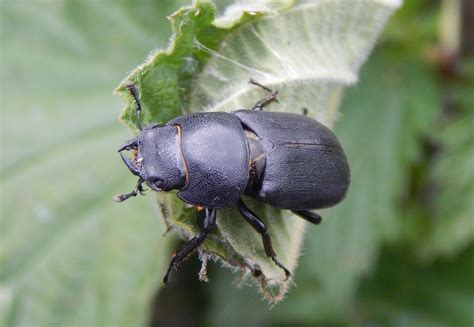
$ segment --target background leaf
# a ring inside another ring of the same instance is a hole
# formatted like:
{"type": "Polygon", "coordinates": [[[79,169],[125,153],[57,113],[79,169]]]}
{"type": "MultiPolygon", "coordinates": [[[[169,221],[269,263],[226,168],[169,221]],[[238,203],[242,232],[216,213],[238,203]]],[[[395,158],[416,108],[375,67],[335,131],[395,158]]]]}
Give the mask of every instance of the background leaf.
{"type": "Polygon", "coordinates": [[[454,257],[439,259],[429,265],[420,264],[415,257],[403,254],[406,249],[385,249],[377,263],[377,269],[370,279],[365,279],[361,285],[357,316],[352,319],[362,324],[370,324],[375,322],[393,326],[454,326],[470,326],[474,320],[474,313],[472,306],[474,299],[474,288],[472,282],[472,277],[474,273],[474,250],[472,246],[464,249],[454,257]],[[397,269],[393,270],[394,265],[397,269]]]}
{"type": "Polygon", "coordinates": [[[0,183],[1,188],[0,243],[0,326],[99,325],[135,325],[148,320],[148,302],[160,283],[160,275],[171,251],[167,244],[170,240],[160,237],[165,229],[149,201],[118,205],[110,199],[114,193],[131,187],[133,180],[126,172],[115,150],[129,135],[115,120],[120,102],[112,96],[111,90],[119,78],[149,51],[150,47],[165,44],[169,31],[164,15],[180,4],[175,1],[142,2],[122,1],[113,7],[110,2],[83,1],[54,1],[0,2],[1,41],[1,160],[0,183]]]}
{"type": "MultiPolygon", "coordinates": [[[[418,255],[425,259],[432,259],[437,255],[450,256],[467,247],[474,239],[474,183],[474,133],[474,112],[467,108],[473,108],[473,95],[467,96],[465,87],[459,87],[455,105],[459,107],[460,112],[455,118],[451,118],[445,125],[432,135],[433,139],[439,143],[439,149],[430,174],[427,178],[428,187],[432,185],[434,195],[436,199],[425,212],[423,218],[418,221],[424,226],[423,236],[416,238],[418,255]]],[[[474,80],[474,69],[466,71],[466,78],[474,80]]]]}

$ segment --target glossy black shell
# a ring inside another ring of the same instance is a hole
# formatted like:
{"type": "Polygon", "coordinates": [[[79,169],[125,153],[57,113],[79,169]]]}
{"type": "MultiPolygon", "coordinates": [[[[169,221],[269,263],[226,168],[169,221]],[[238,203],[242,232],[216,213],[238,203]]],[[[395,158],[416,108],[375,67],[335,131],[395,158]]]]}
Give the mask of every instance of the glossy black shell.
{"type": "Polygon", "coordinates": [[[344,198],[350,182],[350,169],[345,155],[339,142],[333,132],[318,122],[305,116],[287,113],[241,110],[234,113],[248,129],[249,129],[259,138],[264,149],[266,161],[263,173],[257,187],[249,191],[247,194],[278,208],[296,210],[318,209],[333,206],[344,198]]]}
{"type": "Polygon", "coordinates": [[[179,125],[182,132],[181,145],[188,172],[188,182],[177,194],[185,202],[210,208],[233,207],[244,193],[278,208],[296,210],[318,209],[334,205],[344,198],[350,182],[350,172],[346,157],[335,135],[328,128],[314,120],[302,115],[286,113],[244,110],[229,113],[217,112],[191,114],[175,118],[166,125],[179,125]],[[252,131],[263,150],[265,164],[258,177],[258,181],[253,180],[250,186],[251,156],[249,152],[249,142],[244,130],[252,131]]]}

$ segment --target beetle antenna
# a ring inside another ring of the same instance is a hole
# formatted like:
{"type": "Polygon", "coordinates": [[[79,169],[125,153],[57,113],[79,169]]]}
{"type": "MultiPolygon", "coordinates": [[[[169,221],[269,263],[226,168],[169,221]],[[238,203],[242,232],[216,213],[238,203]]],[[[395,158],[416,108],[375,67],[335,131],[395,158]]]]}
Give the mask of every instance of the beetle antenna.
{"type": "Polygon", "coordinates": [[[135,87],[131,82],[127,81],[125,84],[125,86],[134,99],[137,105],[136,112],[136,120],[138,129],[141,131],[142,129],[140,118],[141,109],[141,105],[140,101],[138,97],[138,93],[135,87]]]}

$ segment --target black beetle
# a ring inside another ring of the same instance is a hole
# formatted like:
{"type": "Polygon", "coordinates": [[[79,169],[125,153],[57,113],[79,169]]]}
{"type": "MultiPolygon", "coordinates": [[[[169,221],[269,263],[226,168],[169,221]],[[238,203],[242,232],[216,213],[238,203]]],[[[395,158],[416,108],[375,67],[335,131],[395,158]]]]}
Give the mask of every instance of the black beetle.
{"type": "Polygon", "coordinates": [[[276,100],[277,93],[251,79],[250,83],[267,90],[270,94],[261,100],[252,108],[230,112],[201,112],[180,116],[164,124],[149,124],[142,129],[140,122],[141,107],[135,87],[130,82],[126,86],[137,103],[136,118],[140,134],[120,147],[118,151],[129,170],[140,179],[132,192],[116,196],[114,200],[121,202],[144,191],[141,184],[146,183],[154,192],[178,190],[177,196],[184,202],[205,210],[205,215],[199,215],[200,233],[175,252],[163,281],[167,283],[171,268],[177,268],[206,238],[215,226],[217,209],[236,206],[243,217],[261,235],[265,252],[285,273],[287,279],[291,274],[276,257],[266,225],[240,199],[244,195],[257,199],[277,208],[290,210],[311,223],[320,224],[321,216],[308,210],[332,207],[344,198],[350,182],[350,170],[345,154],[335,135],[328,128],[316,121],[303,115],[288,113],[262,111],[266,105],[276,100]],[[123,150],[134,150],[134,156],[131,160],[123,154],[123,150]]]}

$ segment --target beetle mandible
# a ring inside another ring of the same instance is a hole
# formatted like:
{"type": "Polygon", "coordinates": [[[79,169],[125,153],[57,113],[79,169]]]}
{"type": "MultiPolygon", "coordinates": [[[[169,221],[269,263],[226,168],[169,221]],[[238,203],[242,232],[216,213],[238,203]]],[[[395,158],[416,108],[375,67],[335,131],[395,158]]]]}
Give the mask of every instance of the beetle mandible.
{"type": "Polygon", "coordinates": [[[311,210],[329,207],[339,203],[345,197],[350,181],[350,169],[342,147],[332,131],[320,123],[304,115],[288,113],[263,111],[264,107],[276,100],[277,92],[251,79],[251,83],[267,91],[268,95],[256,103],[252,109],[244,109],[231,112],[203,112],[187,114],[173,119],[165,124],[151,124],[141,127],[140,118],[141,106],[137,92],[133,84],[127,82],[126,87],[136,102],[136,117],[139,136],[124,143],[118,150],[125,164],[131,172],[139,178],[135,188],[129,193],[115,196],[115,201],[122,202],[144,191],[142,184],[146,183],[152,190],[159,192],[178,190],[177,196],[184,202],[205,210],[205,215],[198,215],[200,232],[175,252],[162,282],[167,283],[171,268],[177,270],[182,262],[199,247],[216,225],[217,209],[235,206],[243,217],[261,236],[265,253],[284,271],[288,280],[290,271],[277,259],[266,224],[241,200],[244,195],[266,203],[277,208],[290,210],[300,217],[314,224],[321,223],[321,217],[311,210]],[[135,154],[132,160],[122,153],[126,150],[133,150],[135,154]]]}

